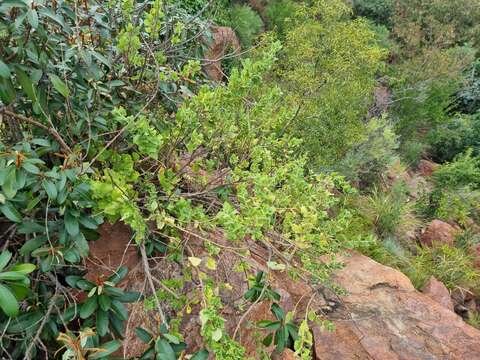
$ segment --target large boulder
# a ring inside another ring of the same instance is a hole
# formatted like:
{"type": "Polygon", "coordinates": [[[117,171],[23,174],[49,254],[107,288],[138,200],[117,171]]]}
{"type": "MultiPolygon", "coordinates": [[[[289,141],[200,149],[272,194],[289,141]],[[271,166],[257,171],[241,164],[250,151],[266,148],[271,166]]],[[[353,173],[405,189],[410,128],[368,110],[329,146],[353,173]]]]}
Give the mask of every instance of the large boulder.
{"type": "Polygon", "coordinates": [[[436,219],[429,223],[429,224],[422,234],[420,238],[421,243],[428,246],[432,246],[435,244],[444,245],[448,245],[453,246],[456,234],[458,233],[459,229],[441,220],[436,219]]]}
{"type": "Polygon", "coordinates": [[[415,290],[408,278],[400,272],[382,265],[362,255],[354,253],[342,259],[346,266],[334,274],[333,281],[346,290],[347,294],[340,297],[342,305],[329,315],[336,329],[332,332],[321,331],[315,325],[313,329],[316,360],[348,360],[353,359],[399,360],[428,359],[475,360],[480,359],[480,331],[468,325],[455,313],[431,298],[415,290]]]}
{"type": "Polygon", "coordinates": [[[443,283],[439,281],[432,275],[422,289],[422,293],[423,293],[448,309],[452,311],[454,310],[454,307],[449,290],[446,287],[443,283]]]}
{"type": "Polygon", "coordinates": [[[224,78],[224,73],[222,69],[222,59],[228,54],[234,55],[239,53],[240,49],[240,44],[238,38],[235,33],[234,30],[229,27],[215,27],[211,29],[212,36],[212,40],[206,53],[206,58],[208,62],[204,67],[204,71],[211,80],[220,81],[224,78]]]}

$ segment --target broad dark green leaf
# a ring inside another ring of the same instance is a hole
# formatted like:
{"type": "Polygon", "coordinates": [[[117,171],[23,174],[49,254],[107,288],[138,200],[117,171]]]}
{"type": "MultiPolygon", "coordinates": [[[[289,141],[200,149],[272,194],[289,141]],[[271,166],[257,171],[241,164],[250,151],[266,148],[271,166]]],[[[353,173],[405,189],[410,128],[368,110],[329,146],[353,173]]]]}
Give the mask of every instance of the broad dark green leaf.
{"type": "Polygon", "coordinates": [[[20,264],[17,264],[13,266],[10,270],[14,272],[18,272],[26,275],[32,272],[36,269],[36,266],[34,264],[28,263],[24,263],[20,264]]]}
{"type": "Polygon", "coordinates": [[[90,291],[94,286],[95,288],[95,284],[87,280],[83,279],[79,279],[76,283],[76,287],[77,287],[81,289],[86,291],[90,291]]]}
{"type": "Polygon", "coordinates": [[[125,320],[129,319],[128,318],[128,311],[124,305],[120,302],[116,300],[113,300],[111,304],[111,309],[118,315],[120,319],[125,320]]]}
{"type": "Polygon", "coordinates": [[[35,324],[39,324],[40,320],[43,318],[44,314],[38,310],[33,312],[23,313],[11,321],[7,329],[7,333],[12,334],[18,334],[24,332],[27,328],[33,331],[36,327],[35,324]]]}
{"type": "Polygon", "coordinates": [[[127,274],[128,273],[128,269],[126,266],[122,266],[118,268],[118,269],[115,273],[107,279],[115,284],[118,284],[127,274]]]}
{"type": "Polygon", "coordinates": [[[63,96],[65,97],[65,98],[69,96],[69,90],[66,83],[61,80],[57,75],[53,74],[48,74],[49,78],[52,83],[53,87],[63,96]]]}
{"type": "Polygon", "coordinates": [[[6,250],[7,251],[3,251],[0,255],[0,271],[4,269],[8,264],[12,256],[12,254],[10,251],[6,250]]]}
{"type": "Polygon", "coordinates": [[[100,349],[104,350],[95,354],[90,356],[89,359],[93,360],[98,359],[104,358],[113,353],[120,348],[121,344],[122,343],[118,340],[112,340],[100,346],[100,349]]]}
{"type": "Polygon", "coordinates": [[[56,187],[54,183],[48,180],[44,179],[42,182],[42,186],[50,199],[55,200],[57,196],[57,191],[56,187]]]}
{"type": "Polygon", "coordinates": [[[72,236],[76,236],[79,232],[79,223],[77,218],[72,215],[70,211],[66,211],[65,213],[64,220],[66,230],[68,234],[72,236]]]}
{"type": "Polygon", "coordinates": [[[85,227],[86,228],[94,230],[98,228],[98,224],[97,223],[92,217],[86,216],[82,216],[78,218],[78,219],[81,225],[85,227]]]}
{"type": "Polygon", "coordinates": [[[4,272],[0,273],[0,280],[5,281],[20,281],[25,279],[26,277],[23,273],[11,271],[6,271],[8,272],[4,272]]]}
{"type": "Polygon", "coordinates": [[[81,305],[79,314],[82,319],[85,319],[89,317],[94,313],[98,306],[97,297],[96,298],[95,296],[88,299],[81,305]]]}
{"type": "Polygon", "coordinates": [[[209,353],[206,349],[202,349],[194,354],[190,359],[191,360],[207,360],[209,356],[209,353]]]}
{"type": "Polygon", "coordinates": [[[27,12],[27,18],[29,22],[33,29],[37,29],[39,23],[37,11],[33,9],[29,9],[27,12]]]}
{"type": "Polygon", "coordinates": [[[105,311],[107,311],[110,309],[111,305],[111,298],[105,295],[106,294],[102,294],[98,297],[99,307],[105,311]]]}
{"type": "Polygon", "coordinates": [[[12,203],[8,202],[4,204],[0,205],[0,210],[4,215],[6,217],[10,220],[14,222],[18,223],[22,222],[22,217],[18,210],[14,207],[12,203]]]}
{"type": "Polygon", "coordinates": [[[96,314],[96,328],[98,335],[102,336],[102,337],[106,335],[108,331],[108,327],[109,323],[108,315],[106,311],[99,309],[96,314]]]}
{"type": "Polygon", "coordinates": [[[152,340],[152,336],[149,332],[144,329],[140,327],[137,327],[135,330],[136,334],[140,339],[142,341],[147,344],[152,340]]]}
{"type": "Polygon", "coordinates": [[[274,303],[271,306],[271,312],[275,315],[277,319],[282,320],[284,319],[285,315],[283,310],[278,304],[274,303]]]}
{"type": "Polygon", "coordinates": [[[44,236],[39,236],[27,241],[20,249],[20,255],[25,256],[23,255],[28,255],[33,251],[37,249],[44,244],[47,240],[48,239],[44,236]]]}
{"type": "Polygon", "coordinates": [[[40,173],[40,169],[35,165],[26,161],[25,160],[22,164],[22,168],[26,170],[26,171],[35,175],[39,174],[40,173]]]}
{"type": "Polygon", "coordinates": [[[0,307],[7,316],[12,317],[16,316],[18,314],[19,310],[19,306],[17,300],[10,290],[5,285],[1,284],[0,285],[0,307]]]}
{"type": "Polygon", "coordinates": [[[23,221],[22,224],[18,226],[18,233],[21,234],[42,233],[46,231],[45,226],[44,224],[40,224],[34,221],[23,221]]]}
{"type": "Polygon", "coordinates": [[[17,180],[15,167],[11,168],[10,168],[5,178],[4,182],[2,186],[2,189],[6,197],[10,199],[14,198],[17,192],[17,187],[16,180],[17,180]]]}
{"type": "Polygon", "coordinates": [[[16,71],[17,79],[25,93],[31,101],[36,102],[36,96],[33,82],[32,81],[25,71],[24,71],[18,67],[17,66],[16,71]]]}
{"type": "Polygon", "coordinates": [[[16,96],[16,92],[11,80],[11,79],[4,78],[0,77],[0,100],[6,105],[8,105],[15,100],[16,96]]]}
{"type": "Polygon", "coordinates": [[[0,77],[6,78],[10,78],[11,74],[9,67],[0,59],[0,77]]]}
{"type": "Polygon", "coordinates": [[[65,281],[66,281],[68,285],[74,288],[78,287],[77,286],[77,282],[81,279],[83,279],[80,276],[76,275],[70,275],[65,277],[65,281]]]}
{"type": "Polygon", "coordinates": [[[155,349],[157,353],[157,358],[159,355],[161,359],[168,360],[176,360],[176,356],[174,351],[170,344],[164,339],[162,338],[158,338],[155,343],[155,349]]]}
{"type": "Polygon", "coordinates": [[[124,292],[124,294],[116,298],[117,300],[122,302],[123,303],[132,303],[140,300],[141,298],[141,293],[132,291],[128,292],[124,292]]]}

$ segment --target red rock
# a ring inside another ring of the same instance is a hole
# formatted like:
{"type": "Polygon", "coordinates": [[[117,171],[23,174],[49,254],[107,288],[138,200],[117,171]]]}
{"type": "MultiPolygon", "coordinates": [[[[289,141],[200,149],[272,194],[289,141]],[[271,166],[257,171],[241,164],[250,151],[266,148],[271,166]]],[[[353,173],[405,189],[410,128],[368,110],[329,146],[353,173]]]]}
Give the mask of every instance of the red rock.
{"type": "Polygon", "coordinates": [[[443,221],[439,220],[433,220],[428,226],[423,233],[420,238],[421,243],[428,246],[432,246],[436,243],[442,245],[448,245],[453,246],[454,244],[455,236],[459,230],[451,225],[443,221]]]}
{"type": "Polygon", "coordinates": [[[431,176],[435,170],[440,166],[432,161],[421,159],[417,166],[418,171],[422,176],[427,177],[431,176]]]}
{"type": "Polygon", "coordinates": [[[317,326],[313,326],[314,341],[316,360],[341,360],[365,359],[388,360],[438,359],[461,360],[480,360],[480,331],[467,324],[456,314],[427,296],[415,290],[406,276],[395,270],[382,265],[362,255],[354,253],[350,257],[342,257],[345,267],[334,273],[332,280],[347,291],[348,295],[341,295],[342,306],[329,316],[335,327],[334,332],[321,331],[317,326]]]}
{"type": "Polygon", "coordinates": [[[480,244],[476,244],[473,250],[474,262],[475,267],[479,268],[480,270],[480,244]]]}
{"type": "Polygon", "coordinates": [[[454,310],[454,306],[449,291],[443,283],[439,281],[433,276],[431,276],[427,283],[426,283],[422,289],[422,292],[429,297],[434,300],[438,303],[451,310],[452,311],[454,310]]]}
{"type": "Polygon", "coordinates": [[[210,62],[203,68],[209,78],[215,81],[220,81],[225,77],[222,68],[221,61],[224,56],[229,53],[238,53],[240,50],[240,46],[239,41],[234,31],[229,27],[214,27],[212,30],[213,41],[210,45],[205,58],[210,62]]]}

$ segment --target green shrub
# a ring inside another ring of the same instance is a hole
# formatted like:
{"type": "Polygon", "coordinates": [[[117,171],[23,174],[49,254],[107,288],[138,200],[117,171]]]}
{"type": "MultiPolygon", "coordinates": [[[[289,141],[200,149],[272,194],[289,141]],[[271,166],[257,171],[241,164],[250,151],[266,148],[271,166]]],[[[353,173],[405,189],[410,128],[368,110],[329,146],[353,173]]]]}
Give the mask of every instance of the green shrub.
{"type": "Polygon", "coordinates": [[[396,157],[396,150],[398,146],[397,137],[394,132],[392,126],[388,123],[387,118],[372,118],[366,125],[366,130],[363,139],[356,144],[334,168],[351,181],[359,183],[364,186],[372,185],[393,161],[396,157]]]}
{"type": "Polygon", "coordinates": [[[412,257],[408,268],[403,270],[409,277],[416,288],[421,288],[432,275],[444,283],[447,288],[452,289],[459,287],[474,290],[477,294],[480,289],[480,272],[474,267],[472,258],[465,250],[445,245],[441,247],[431,247],[419,248],[415,257],[412,257]]]}
{"type": "Polygon", "coordinates": [[[480,59],[477,59],[472,65],[472,66],[465,71],[466,75],[462,88],[456,94],[454,103],[452,107],[454,110],[469,114],[474,114],[480,110],[480,59]]]}
{"type": "Polygon", "coordinates": [[[392,17],[394,13],[395,5],[394,0],[353,0],[353,6],[354,14],[358,16],[362,16],[368,18],[372,20],[376,23],[390,27],[392,26],[392,17]]]}
{"type": "Polygon", "coordinates": [[[413,140],[408,140],[400,146],[400,151],[402,159],[407,165],[413,168],[417,166],[418,163],[427,152],[428,145],[418,139],[413,140]]]}
{"type": "Polygon", "coordinates": [[[443,165],[435,171],[432,177],[437,187],[442,188],[456,188],[466,186],[470,186],[474,189],[478,189],[480,186],[480,157],[473,157],[471,149],[466,152],[456,157],[454,161],[443,165]]]}
{"type": "Polygon", "coordinates": [[[370,196],[360,198],[359,207],[361,213],[373,226],[376,233],[379,237],[384,238],[395,236],[400,239],[404,238],[406,234],[411,232],[417,228],[419,223],[413,212],[414,208],[413,203],[408,201],[407,191],[403,183],[396,182],[391,189],[384,191],[374,188],[370,196]]]}
{"type": "Polygon", "coordinates": [[[352,22],[349,18],[350,10],[342,0],[313,2],[312,6],[302,5],[292,20],[294,26],[293,30],[288,32],[277,71],[278,76],[286,95],[285,99],[296,112],[285,130],[302,139],[304,143],[303,152],[308,153],[311,165],[316,171],[323,166],[331,166],[345,156],[346,152],[363,140],[365,129],[363,119],[371,103],[377,71],[381,69],[383,56],[387,53],[376,44],[375,37],[367,22],[362,19],[357,19],[352,22]]]}
{"type": "Polygon", "coordinates": [[[253,45],[255,38],[259,35],[263,28],[263,23],[258,13],[256,12],[250,7],[246,5],[241,5],[237,4],[232,7],[229,12],[229,16],[228,25],[233,28],[238,36],[241,43],[242,47],[247,48],[251,47],[253,45]]]}
{"type": "Polygon", "coordinates": [[[472,190],[469,186],[453,190],[448,189],[442,192],[438,200],[436,209],[435,210],[435,217],[447,221],[455,221],[462,225],[466,225],[469,219],[478,219],[478,215],[480,208],[480,192],[472,190]]]}
{"type": "Polygon", "coordinates": [[[297,8],[296,4],[291,0],[273,0],[266,6],[265,10],[265,14],[268,20],[269,26],[277,30],[280,35],[284,35],[288,27],[289,19],[294,15],[297,8]]]}
{"type": "Polygon", "coordinates": [[[447,122],[437,127],[428,134],[427,139],[429,146],[429,155],[437,162],[451,161],[454,157],[472,147],[474,156],[480,154],[480,113],[473,115],[456,116],[452,118],[447,122]]]}

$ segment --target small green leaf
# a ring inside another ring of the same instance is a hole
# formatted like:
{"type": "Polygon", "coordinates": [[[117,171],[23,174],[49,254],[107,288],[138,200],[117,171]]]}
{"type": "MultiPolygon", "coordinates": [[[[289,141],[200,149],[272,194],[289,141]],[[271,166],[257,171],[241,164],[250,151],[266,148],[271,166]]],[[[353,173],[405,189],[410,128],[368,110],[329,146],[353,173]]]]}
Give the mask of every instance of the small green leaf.
{"type": "Polygon", "coordinates": [[[195,267],[198,267],[202,261],[202,259],[201,258],[190,256],[192,257],[188,257],[189,262],[195,267]]]}
{"type": "Polygon", "coordinates": [[[48,74],[48,75],[53,86],[58,92],[66,98],[69,96],[69,90],[67,86],[57,75],[53,74],[48,74]]]}
{"type": "Polygon", "coordinates": [[[0,205],[0,211],[10,220],[14,222],[18,223],[22,222],[22,217],[20,213],[18,211],[10,202],[6,202],[5,204],[0,205]]]}
{"type": "Polygon", "coordinates": [[[272,344],[273,338],[273,333],[268,334],[265,338],[264,338],[262,342],[264,346],[268,347],[272,344]]]}
{"type": "Polygon", "coordinates": [[[15,297],[12,293],[7,287],[2,284],[0,284],[0,307],[7,316],[12,317],[16,316],[18,314],[19,310],[19,306],[15,297]]]}
{"type": "Polygon", "coordinates": [[[216,329],[216,330],[212,332],[211,337],[213,341],[217,342],[222,338],[223,334],[222,330],[219,328],[216,329]]]}

